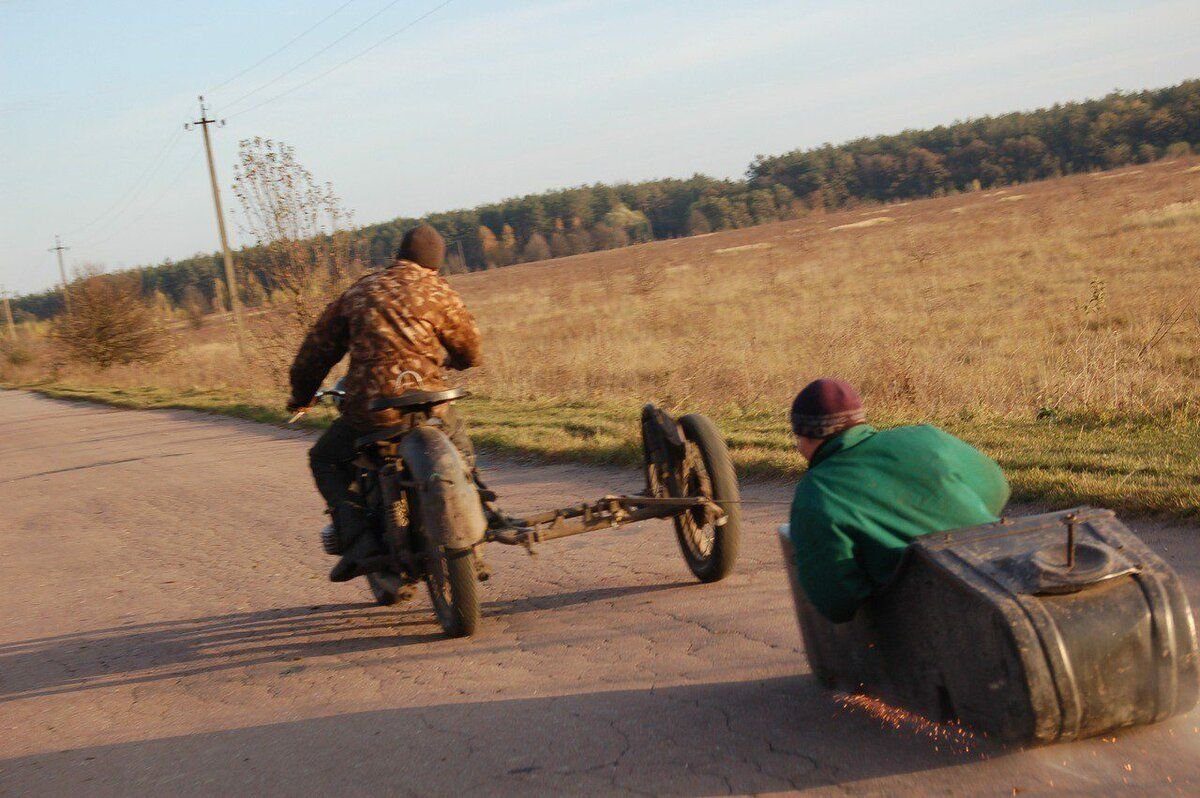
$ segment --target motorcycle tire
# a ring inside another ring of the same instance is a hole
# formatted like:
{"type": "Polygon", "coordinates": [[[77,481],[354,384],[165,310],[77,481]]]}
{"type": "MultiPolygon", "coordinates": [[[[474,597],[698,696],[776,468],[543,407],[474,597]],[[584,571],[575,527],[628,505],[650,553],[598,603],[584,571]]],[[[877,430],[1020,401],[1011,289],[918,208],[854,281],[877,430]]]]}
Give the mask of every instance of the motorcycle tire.
{"type": "Polygon", "coordinates": [[[430,553],[428,560],[426,581],[434,611],[445,634],[452,638],[472,636],[479,624],[480,610],[473,551],[448,552],[443,550],[430,553]]]}
{"type": "Polygon", "coordinates": [[[732,571],[738,555],[741,534],[740,493],[736,476],[726,444],[713,422],[703,415],[689,414],[679,418],[678,423],[684,438],[698,450],[704,473],[683,474],[679,482],[684,496],[707,495],[724,511],[723,523],[717,524],[708,521],[702,508],[675,517],[676,532],[687,566],[702,583],[720,581],[732,571]]]}

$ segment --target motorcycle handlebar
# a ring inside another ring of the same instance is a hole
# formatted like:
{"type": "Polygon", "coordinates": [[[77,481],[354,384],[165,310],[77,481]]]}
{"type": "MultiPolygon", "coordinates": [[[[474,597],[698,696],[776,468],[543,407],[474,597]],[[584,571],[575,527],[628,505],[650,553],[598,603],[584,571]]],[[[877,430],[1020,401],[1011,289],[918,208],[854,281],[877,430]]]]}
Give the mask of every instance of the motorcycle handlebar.
{"type": "Polygon", "coordinates": [[[312,402],[308,407],[300,408],[291,416],[287,422],[289,425],[295,423],[308,413],[309,410],[318,403],[326,396],[331,396],[339,398],[344,398],[347,392],[335,388],[318,390],[314,395],[312,402]]]}

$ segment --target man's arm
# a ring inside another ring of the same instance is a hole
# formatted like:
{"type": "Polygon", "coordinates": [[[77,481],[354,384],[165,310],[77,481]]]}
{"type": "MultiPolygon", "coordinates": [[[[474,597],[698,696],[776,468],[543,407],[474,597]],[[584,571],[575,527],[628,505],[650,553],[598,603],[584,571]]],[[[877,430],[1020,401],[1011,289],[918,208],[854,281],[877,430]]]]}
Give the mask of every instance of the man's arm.
{"type": "Polygon", "coordinates": [[[342,301],[340,297],[327,307],[308,333],[299,350],[290,370],[291,396],[287,409],[294,410],[308,406],[327,374],[346,353],[348,345],[348,324],[342,312],[342,301]]]}
{"type": "Polygon", "coordinates": [[[438,327],[438,337],[448,353],[446,366],[457,371],[480,365],[482,358],[480,333],[474,319],[457,293],[446,284],[444,297],[442,322],[438,327]]]}
{"type": "Polygon", "coordinates": [[[1010,497],[1011,490],[1000,466],[990,458],[980,452],[976,452],[979,459],[976,478],[976,487],[982,501],[992,515],[999,517],[1002,513],[1010,497]]]}
{"type": "Polygon", "coordinates": [[[870,596],[871,584],[855,559],[852,538],[822,514],[807,506],[798,488],[790,518],[790,530],[795,554],[799,580],[809,599],[821,615],[835,623],[851,621],[858,607],[870,596]]]}

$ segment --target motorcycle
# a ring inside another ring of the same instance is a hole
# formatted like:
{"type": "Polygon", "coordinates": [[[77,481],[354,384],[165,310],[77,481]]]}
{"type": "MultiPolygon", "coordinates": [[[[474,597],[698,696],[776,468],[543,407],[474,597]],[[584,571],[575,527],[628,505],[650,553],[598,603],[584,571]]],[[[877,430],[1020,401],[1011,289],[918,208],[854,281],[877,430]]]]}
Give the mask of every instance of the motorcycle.
{"type": "MultiPolygon", "coordinates": [[[[420,583],[426,584],[437,620],[448,637],[474,635],[480,619],[478,583],[489,578],[479,553],[485,542],[524,546],[532,555],[535,543],[657,518],[672,520],[686,564],[701,582],[716,582],[730,573],[737,556],[740,533],[740,502],[738,485],[726,447],[713,422],[697,413],[674,419],[650,403],[642,411],[642,432],[646,489],[641,495],[607,495],[596,501],[540,513],[524,518],[512,518],[489,506],[497,497],[483,486],[443,430],[435,408],[469,396],[464,389],[416,390],[371,401],[370,410],[397,409],[412,421],[404,426],[373,431],[356,440],[357,487],[367,511],[370,532],[378,536],[383,553],[361,564],[375,602],[387,606],[411,595],[420,583]]],[[[329,555],[344,553],[332,525],[321,532],[322,546],[329,555]]],[[[340,384],[317,392],[316,401],[331,398],[337,407],[346,395],[340,384]]],[[[298,421],[306,409],[291,418],[298,421]]]]}

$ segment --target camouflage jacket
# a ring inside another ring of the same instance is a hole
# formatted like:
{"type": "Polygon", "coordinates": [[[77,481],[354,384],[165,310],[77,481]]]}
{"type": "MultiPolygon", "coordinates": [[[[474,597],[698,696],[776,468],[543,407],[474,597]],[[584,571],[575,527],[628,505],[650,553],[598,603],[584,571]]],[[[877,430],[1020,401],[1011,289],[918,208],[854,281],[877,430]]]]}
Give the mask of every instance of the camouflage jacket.
{"type": "Polygon", "coordinates": [[[480,364],[480,332],[458,294],[436,273],[411,262],[398,260],[390,267],[364,276],[329,305],[308,333],[290,369],[293,405],[307,405],[328,373],[348,352],[350,359],[344,385],[348,394],[342,406],[343,417],[357,428],[370,429],[403,423],[404,415],[395,410],[368,411],[371,399],[397,395],[415,387],[433,391],[448,387],[442,368],[462,370],[480,364]],[[420,377],[420,385],[409,375],[401,376],[406,370],[420,377]]]}

